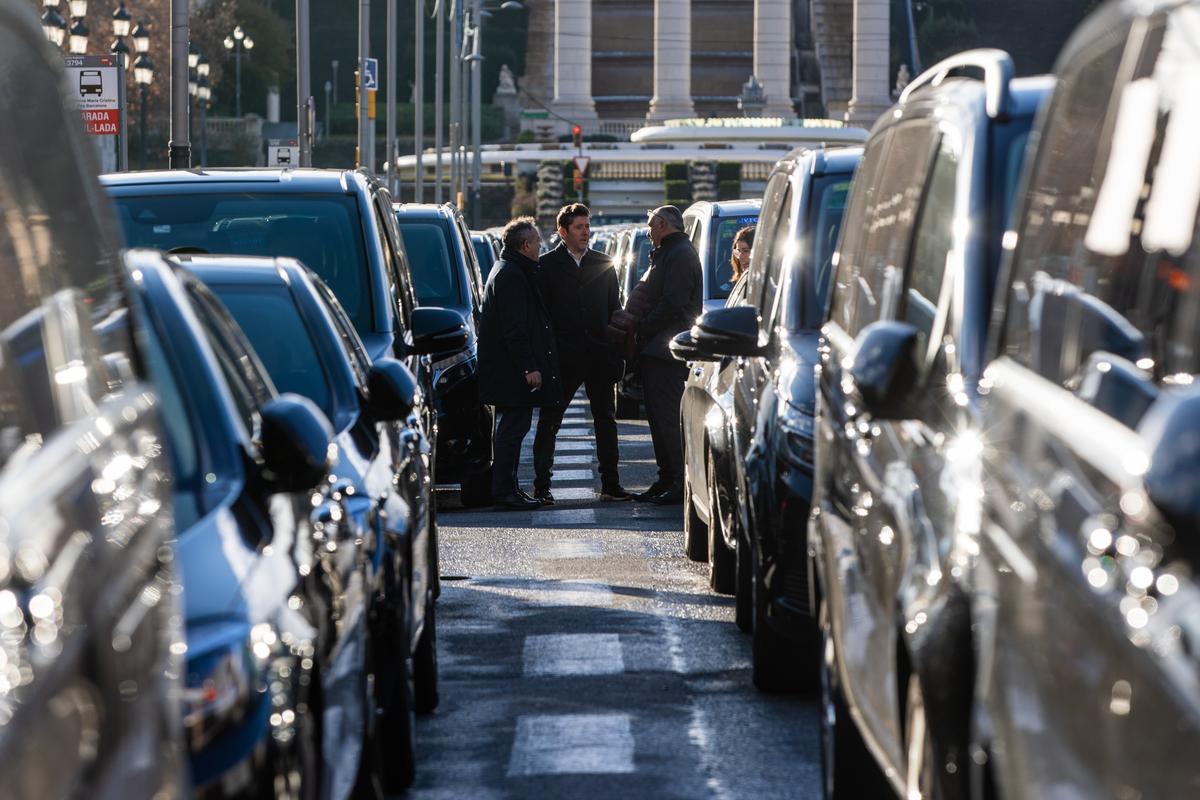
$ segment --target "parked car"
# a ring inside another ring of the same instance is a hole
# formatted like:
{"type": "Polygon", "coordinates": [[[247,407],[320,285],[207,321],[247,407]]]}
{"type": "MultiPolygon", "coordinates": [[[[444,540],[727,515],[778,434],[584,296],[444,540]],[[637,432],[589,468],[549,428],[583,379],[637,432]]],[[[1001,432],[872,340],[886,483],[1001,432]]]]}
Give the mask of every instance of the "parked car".
{"type": "Polygon", "coordinates": [[[692,331],[683,333],[673,344],[677,357],[719,361],[715,392],[706,392],[690,381],[684,402],[687,485],[685,503],[686,545],[693,556],[703,549],[710,563],[710,581],[715,590],[736,593],[738,625],[752,633],[753,681],[764,692],[802,688],[814,630],[808,587],[808,542],[805,530],[812,494],[814,377],[818,335],[832,272],[833,256],[852,177],[862,155],[861,148],[796,150],[777,163],[769,178],[750,268],[744,280],[742,302],[704,313],[692,331]]]}
{"type": "MultiPolygon", "coordinates": [[[[322,776],[332,796],[343,797],[359,775],[360,759],[370,753],[373,705],[367,700],[373,666],[366,662],[368,613],[363,590],[367,578],[360,530],[347,526],[318,527],[311,519],[314,498],[344,508],[346,498],[328,497],[333,432],[325,415],[312,403],[294,394],[279,394],[226,310],[199,282],[155,252],[130,250],[127,275],[135,298],[132,315],[143,332],[143,359],[162,397],[179,533],[174,549],[182,580],[187,660],[183,693],[183,729],[189,749],[192,784],[197,794],[253,798],[281,791],[294,797],[317,793],[322,776]]],[[[378,759],[365,772],[378,773],[378,759]]],[[[119,329],[128,325],[119,319],[111,321],[119,329]]]]}
{"type": "MultiPolygon", "coordinates": [[[[617,271],[622,307],[627,302],[629,294],[649,269],[649,256],[652,246],[647,227],[643,225],[629,228],[623,232],[614,259],[614,267],[617,271]]],[[[616,387],[616,417],[620,419],[630,419],[639,417],[643,398],[642,382],[636,361],[626,365],[626,372],[616,387]]]]}
{"type": "Polygon", "coordinates": [[[970,573],[974,713],[970,725],[970,764],[997,798],[1046,797],[1065,788],[1080,797],[1185,797],[1200,786],[1200,682],[1197,480],[1199,299],[1195,271],[1199,248],[1193,116],[1200,56],[1194,45],[1200,3],[1106,4],[1083,24],[1063,50],[1056,71],[1060,84],[1037,132],[1037,150],[1023,183],[1009,255],[998,290],[991,361],[984,372],[981,424],[960,448],[981,460],[983,484],[959,491],[956,519],[970,573]]]}
{"type": "Polygon", "coordinates": [[[124,313],[129,299],[121,278],[118,228],[94,173],[95,152],[68,97],[79,93],[64,74],[61,54],[47,45],[35,15],[27,3],[0,1],[0,56],[8,77],[0,86],[0,102],[20,112],[21,123],[6,131],[0,154],[0,185],[5,221],[0,233],[0,567],[0,797],[27,800],[55,797],[128,798],[176,797],[184,792],[186,769],[177,701],[182,634],[177,623],[181,598],[171,589],[178,577],[169,543],[174,537],[170,469],[163,442],[162,407],[147,376],[139,345],[128,328],[109,338],[96,332],[106,318],[124,313]]]}
{"type": "Polygon", "coordinates": [[[992,299],[1020,168],[1034,117],[1053,84],[1050,78],[1013,79],[1013,61],[1001,50],[966,51],[939,63],[909,83],[894,112],[883,116],[871,133],[846,212],[819,366],[815,503],[810,530],[816,586],[810,582],[810,610],[819,607],[825,786],[830,796],[864,797],[865,785],[885,773],[896,790],[909,795],[958,797],[967,791],[971,646],[968,602],[953,554],[956,520],[973,509],[967,493],[978,490],[977,457],[971,449],[978,411],[975,385],[981,375],[992,299]],[[983,79],[953,77],[964,70],[983,79]]]}
{"type": "Polygon", "coordinates": [[[463,505],[478,506],[491,504],[491,466],[494,417],[492,408],[480,401],[478,378],[478,346],[477,333],[482,300],[480,271],[468,230],[459,211],[451,205],[406,204],[395,206],[395,216],[405,242],[418,305],[452,308],[467,322],[468,338],[467,347],[432,363],[433,400],[438,422],[438,460],[435,472],[439,484],[459,483],[463,505]]]}
{"type": "Polygon", "coordinates": [[[470,235],[478,266],[478,272],[481,283],[486,284],[492,268],[500,256],[502,245],[499,238],[495,235],[486,231],[471,231],[470,235]]]}
{"type": "Polygon", "coordinates": [[[337,451],[333,494],[341,499],[368,546],[366,567],[372,656],[382,718],[379,740],[388,757],[383,763],[390,787],[405,787],[412,781],[415,762],[410,714],[431,712],[438,703],[435,616],[436,532],[432,516],[431,449],[420,427],[421,393],[414,375],[396,359],[369,360],[355,330],[331,291],[315,274],[292,259],[203,256],[176,257],[219,297],[246,335],[278,389],[310,398],[332,423],[337,451]]]}
{"type": "Polygon", "coordinates": [[[705,310],[723,307],[733,287],[731,258],[733,238],[737,231],[744,227],[757,223],[762,202],[759,198],[716,202],[702,201],[691,204],[684,212],[684,229],[700,257],[703,279],[703,306],[705,310]]]}
{"type": "MultiPolygon", "coordinates": [[[[380,180],[359,171],[303,169],[209,169],[123,173],[102,176],[102,181],[117,204],[119,223],[131,245],[187,253],[237,254],[294,257],[316,272],[330,286],[353,322],[371,359],[397,357],[417,376],[427,397],[433,394],[428,360],[413,350],[413,336],[456,335],[462,320],[431,309],[417,314],[407,258],[392,210],[391,196],[380,180]]],[[[435,439],[436,420],[431,406],[424,421],[426,431],[435,439]]]]}

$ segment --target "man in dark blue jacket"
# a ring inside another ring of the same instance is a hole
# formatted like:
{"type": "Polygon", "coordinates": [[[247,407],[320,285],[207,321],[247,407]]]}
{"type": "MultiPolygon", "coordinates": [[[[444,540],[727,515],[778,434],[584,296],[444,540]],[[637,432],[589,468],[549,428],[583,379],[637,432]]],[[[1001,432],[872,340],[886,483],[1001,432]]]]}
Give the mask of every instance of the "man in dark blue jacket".
{"type": "Polygon", "coordinates": [[[683,455],[680,428],[680,404],[687,375],[687,365],[672,358],[667,345],[678,333],[690,329],[702,308],[702,272],[698,255],[683,230],[683,214],[674,206],[661,206],[648,214],[649,235],[655,248],[650,255],[650,268],[641,281],[643,294],[649,310],[637,321],[637,341],[645,404],[659,475],[648,490],[634,499],[664,505],[680,504],[683,500],[683,455]]]}
{"type": "Polygon", "coordinates": [[[484,293],[479,326],[479,376],[481,401],[496,406],[497,418],[494,446],[492,489],[494,503],[498,508],[525,510],[537,509],[542,504],[520,490],[517,478],[521,444],[531,427],[533,407],[555,407],[562,402],[555,337],[536,282],[540,237],[533,218],[523,217],[508,223],[503,232],[504,248],[489,277],[484,293]]]}

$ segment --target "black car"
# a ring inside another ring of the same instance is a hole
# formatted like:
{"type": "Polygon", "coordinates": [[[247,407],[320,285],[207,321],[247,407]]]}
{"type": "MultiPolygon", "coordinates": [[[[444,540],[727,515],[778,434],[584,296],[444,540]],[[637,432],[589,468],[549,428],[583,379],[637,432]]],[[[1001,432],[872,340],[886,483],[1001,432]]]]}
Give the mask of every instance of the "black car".
{"type": "Polygon", "coordinates": [[[886,773],[896,790],[912,796],[957,796],[965,791],[969,764],[966,751],[970,701],[971,625],[961,566],[955,561],[956,529],[979,509],[970,487],[977,487],[978,379],[982,373],[992,298],[1032,120],[1054,83],[1048,78],[1014,79],[1012,59],[1000,50],[960,53],[917,77],[873,130],[849,200],[820,356],[814,509],[810,529],[814,574],[809,609],[820,607],[826,793],[834,796],[863,797],[864,779],[886,773]],[[954,77],[959,70],[983,77],[954,77]]]}
{"type": "MultiPolygon", "coordinates": [[[[143,332],[143,357],[163,399],[179,533],[174,549],[182,580],[187,655],[182,708],[194,789],[201,796],[257,797],[281,787],[295,798],[316,792],[319,779],[333,786],[355,784],[363,751],[369,752],[373,706],[367,695],[372,667],[366,660],[368,607],[364,590],[369,578],[361,530],[314,523],[314,507],[337,506],[328,516],[348,516],[347,501],[329,493],[334,439],[328,419],[312,402],[293,394],[279,394],[223,305],[193,277],[155,252],[134,250],[128,260],[134,318],[143,332]],[[345,685],[359,687],[351,693],[337,688],[345,685]]],[[[366,765],[368,774],[378,773],[379,761],[366,765]]]]}
{"type": "Polygon", "coordinates": [[[974,703],[970,729],[970,764],[998,798],[1048,797],[1069,789],[1079,797],[1189,797],[1200,788],[1200,631],[1200,551],[1196,546],[1200,520],[1200,356],[1200,264],[1195,126],[1200,53],[1195,46],[1200,3],[1108,3],[1080,27],[1063,51],[1056,69],[1059,85],[1036,134],[1038,147],[1024,182],[995,309],[991,359],[983,374],[980,434],[967,453],[981,459],[982,483],[959,493],[959,531],[970,576],[974,703]]]}
{"type": "MultiPolygon", "coordinates": [[[[812,639],[813,615],[808,593],[808,544],[805,528],[812,496],[814,377],[818,336],[832,273],[833,255],[852,178],[862,155],[861,148],[796,150],[777,164],[768,181],[742,303],[704,313],[692,330],[681,335],[673,346],[678,357],[724,361],[728,396],[710,405],[695,391],[683,404],[689,419],[704,419],[707,425],[685,424],[688,473],[698,478],[689,495],[687,529],[693,540],[705,534],[713,587],[722,591],[737,591],[738,625],[753,632],[753,681],[758,688],[769,691],[799,688],[804,676],[804,645],[812,639]]],[[[692,540],[688,546],[694,554],[702,545],[692,540]]]]}
{"type": "Polygon", "coordinates": [[[21,123],[6,129],[0,149],[0,184],[5,224],[0,227],[0,797],[16,800],[67,797],[144,799],[177,796],[185,790],[186,770],[177,702],[183,641],[178,619],[182,600],[173,588],[179,575],[169,543],[174,537],[170,472],[161,423],[164,410],[145,371],[142,351],[128,327],[108,338],[97,331],[107,318],[126,314],[128,299],[120,264],[118,228],[92,168],[96,154],[68,97],[79,93],[65,78],[61,53],[47,45],[33,10],[25,2],[0,1],[0,61],[5,71],[0,101],[20,114],[21,123]]]}
{"type": "Polygon", "coordinates": [[[470,235],[473,248],[475,253],[481,282],[485,284],[495,263],[499,259],[502,248],[499,238],[493,233],[486,231],[471,231],[470,235]]]}
{"type": "MultiPolygon", "coordinates": [[[[614,264],[618,276],[621,306],[627,302],[629,294],[649,269],[649,254],[653,246],[646,225],[641,225],[624,231],[617,246],[614,264]]],[[[638,418],[643,400],[643,393],[640,372],[635,361],[627,365],[627,371],[616,387],[616,416],[620,419],[638,418]]]]}
{"type": "MultiPolygon", "coordinates": [[[[392,210],[391,196],[379,180],[357,170],[281,169],[212,169],[125,173],[102,176],[102,181],[116,202],[120,224],[130,245],[186,253],[295,257],[326,281],[346,310],[371,358],[392,357],[402,360],[419,379],[427,394],[433,393],[427,360],[413,350],[413,335],[435,335],[444,331],[453,339],[462,320],[432,308],[416,314],[408,262],[392,210]]],[[[432,438],[437,426],[431,407],[423,423],[432,438]]]]}
{"type": "Polygon", "coordinates": [[[479,400],[477,327],[482,300],[480,271],[470,237],[460,212],[451,205],[405,204],[396,206],[395,214],[408,254],[418,305],[444,307],[458,311],[466,322],[469,332],[467,348],[432,363],[433,403],[437,413],[438,435],[436,478],[440,485],[460,483],[463,505],[478,506],[490,503],[490,474],[494,420],[492,408],[479,400]]]}
{"type": "Polygon", "coordinates": [[[310,398],[332,423],[338,454],[332,469],[338,480],[332,488],[368,546],[367,584],[371,633],[371,657],[383,719],[379,742],[389,757],[384,763],[392,787],[410,784],[415,766],[409,714],[432,711],[438,703],[435,616],[436,533],[432,514],[430,449],[419,424],[422,398],[414,376],[396,359],[369,360],[356,332],[329,289],[313,273],[291,259],[201,256],[178,256],[178,260],[205,283],[229,309],[280,390],[310,398]]]}
{"type": "Polygon", "coordinates": [[[684,230],[700,257],[703,279],[703,308],[706,310],[723,307],[733,288],[731,257],[733,238],[739,229],[757,223],[762,203],[761,199],[746,199],[714,202],[700,201],[688,206],[684,213],[684,230]]]}

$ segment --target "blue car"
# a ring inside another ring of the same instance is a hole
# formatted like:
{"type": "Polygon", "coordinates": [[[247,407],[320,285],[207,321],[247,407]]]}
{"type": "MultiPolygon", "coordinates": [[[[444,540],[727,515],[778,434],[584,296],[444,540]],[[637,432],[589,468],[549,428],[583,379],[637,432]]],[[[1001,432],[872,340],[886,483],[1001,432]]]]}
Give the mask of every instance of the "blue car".
{"type": "Polygon", "coordinates": [[[182,581],[186,651],[183,720],[193,782],[197,795],[256,797],[276,795],[346,797],[361,778],[381,771],[370,723],[375,717],[369,668],[367,551],[353,525],[315,523],[313,507],[324,508],[327,519],[353,519],[349,499],[330,490],[336,441],[328,419],[310,400],[293,394],[280,394],[225,308],[199,281],[155,252],[131,251],[126,261],[135,326],[116,316],[108,324],[140,331],[140,351],[159,394],[172,464],[177,535],[174,555],[182,581]]]}
{"type": "MultiPolygon", "coordinates": [[[[382,719],[378,742],[390,756],[384,765],[389,787],[407,787],[415,773],[411,714],[432,711],[438,703],[435,616],[436,534],[432,516],[431,449],[420,425],[421,393],[411,372],[399,360],[383,357],[371,362],[352,324],[329,288],[312,272],[294,260],[228,256],[185,256],[178,258],[222,300],[249,339],[278,388],[310,398],[332,421],[337,449],[333,493],[353,517],[353,529],[366,533],[368,602],[372,617],[371,662],[382,719]]],[[[327,525],[340,506],[327,504],[318,513],[327,525]]]]}

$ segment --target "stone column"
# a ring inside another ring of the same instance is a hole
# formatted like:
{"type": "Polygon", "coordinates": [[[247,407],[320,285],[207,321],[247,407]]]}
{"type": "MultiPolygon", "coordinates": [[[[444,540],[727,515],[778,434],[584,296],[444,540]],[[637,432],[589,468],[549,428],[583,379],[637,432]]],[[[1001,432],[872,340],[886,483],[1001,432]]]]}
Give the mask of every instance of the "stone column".
{"type": "Polygon", "coordinates": [[[691,94],[691,15],[690,0],[654,0],[654,59],[653,96],[650,102],[647,122],[656,122],[676,118],[688,118],[695,115],[691,94]]]}
{"type": "Polygon", "coordinates": [[[554,63],[554,111],[569,120],[583,124],[597,118],[592,92],[592,0],[555,0],[554,63]]]}
{"type": "Polygon", "coordinates": [[[846,117],[848,122],[868,128],[892,105],[889,90],[890,83],[889,66],[890,47],[889,8],[888,0],[854,0],[853,49],[853,91],[846,117]]]}
{"type": "Polygon", "coordinates": [[[792,118],[796,115],[791,99],[792,1],[788,0],[754,0],[753,48],[753,73],[765,92],[767,102],[762,116],[792,118]]]}

